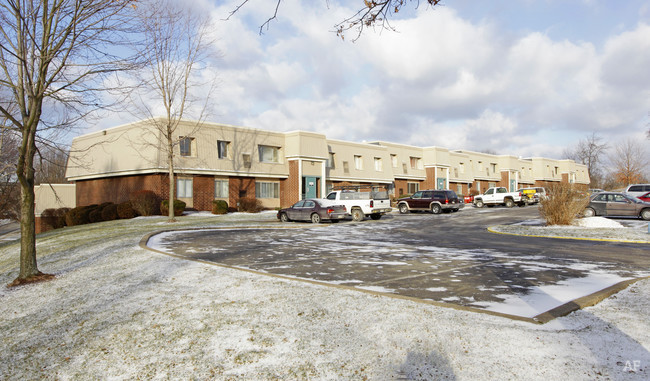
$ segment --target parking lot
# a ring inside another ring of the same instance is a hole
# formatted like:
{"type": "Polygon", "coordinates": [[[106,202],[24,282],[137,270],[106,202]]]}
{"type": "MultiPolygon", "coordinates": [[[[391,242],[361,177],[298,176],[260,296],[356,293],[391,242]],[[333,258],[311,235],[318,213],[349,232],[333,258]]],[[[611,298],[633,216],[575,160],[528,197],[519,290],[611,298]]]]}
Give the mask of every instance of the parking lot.
{"type": "Polygon", "coordinates": [[[336,224],[313,224],[269,222],[259,229],[216,229],[167,233],[152,237],[148,244],[152,248],[188,258],[205,260],[227,266],[406,298],[437,304],[442,303],[527,319],[536,318],[550,310],[623,281],[649,275],[650,259],[647,255],[647,245],[567,240],[499,235],[487,232],[487,226],[512,223],[539,218],[535,207],[479,209],[468,207],[457,213],[434,215],[427,213],[398,214],[392,213],[377,221],[347,222],[336,224]]]}

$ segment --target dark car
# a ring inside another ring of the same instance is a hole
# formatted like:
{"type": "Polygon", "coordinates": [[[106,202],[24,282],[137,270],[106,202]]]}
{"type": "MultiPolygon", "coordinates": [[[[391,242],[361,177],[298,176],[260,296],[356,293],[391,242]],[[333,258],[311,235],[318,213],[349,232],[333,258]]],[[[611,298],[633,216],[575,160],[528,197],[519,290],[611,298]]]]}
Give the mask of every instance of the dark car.
{"type": "Polygon", "coordinates": [[[598,216],[616,216],[621,217],[625,216],[634,217],[640,217],[646,220],[650,220],[650,203],[642,201],[625,193],[615,192],[602,192],[593,196],[590,201],[587,208],[583,211],[583,216],[587,217],[598,216]]]}
{"type": "Polygon", "coordinates": [[[330,220],[331,222],[335,222],[346,217],[346,208],[342,205],[326,205],[326,202],[322,200],[312,199],[308,199],[299,201],[289,208],[285,208],[278,211],[277,216],[278,219],[283,222],[294,221],[310,221],[313,223],[319,223],[324,220],[330,220]]]}
{"type": "Polygon", "coordinates": [[[398,199],[397,202],[397,206],[400,213],[407,213],[411,211],[430,211],[435,214],[439,214],[443,211],[448,211],[457,212],[463,205],[459,200],[455,192],[451,190],[423,190],[415,193],[411,196],[398,199]]]}
{"type": "Polygon", "coordinates": [[[646,202],[650,202],[650,192],[648,192],[638,197],[636,197],[642,201],[646,202]]]}

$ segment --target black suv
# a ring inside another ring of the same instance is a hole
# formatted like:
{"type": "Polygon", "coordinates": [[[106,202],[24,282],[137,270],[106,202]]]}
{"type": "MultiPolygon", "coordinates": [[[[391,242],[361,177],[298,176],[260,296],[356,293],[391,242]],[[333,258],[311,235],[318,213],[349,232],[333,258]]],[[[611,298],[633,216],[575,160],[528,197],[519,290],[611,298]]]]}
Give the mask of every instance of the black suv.
{"type": "Polygon", "coordinates": [[[397,202],[397,206],[400,213],[407,213],[411,211],[430,211],[435,214],[439,214],[443,211],[448,211],[457,212],[462,206],[455,192],[451,190],[423,190],[415,193],[411,196],[398,199],[397,202]]]}

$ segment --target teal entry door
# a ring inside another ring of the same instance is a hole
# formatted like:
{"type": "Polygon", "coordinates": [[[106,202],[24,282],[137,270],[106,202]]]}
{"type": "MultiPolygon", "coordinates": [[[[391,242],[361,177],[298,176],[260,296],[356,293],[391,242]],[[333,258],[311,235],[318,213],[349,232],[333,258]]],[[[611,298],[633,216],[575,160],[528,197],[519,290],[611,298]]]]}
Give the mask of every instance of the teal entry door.
{"type": "Polygon", "coordinates": [[[304,177],[303,178],[303,185],[304,199],[311,198],[316,198],[317,196],[317,177],[312,177],[306,176],[304,177]]]}
{"type": "Polygon", "coordinates": [[[438,190],[442,190],[445,189],[446,182],[446,178],[438,178],[437,181],[437,188],[438,190]]]}
{"type": "Polygon", "coordinates": [[[510,181],[510,192],[512,192],[516,191],[516,180],[512,179],[510,181]]]}

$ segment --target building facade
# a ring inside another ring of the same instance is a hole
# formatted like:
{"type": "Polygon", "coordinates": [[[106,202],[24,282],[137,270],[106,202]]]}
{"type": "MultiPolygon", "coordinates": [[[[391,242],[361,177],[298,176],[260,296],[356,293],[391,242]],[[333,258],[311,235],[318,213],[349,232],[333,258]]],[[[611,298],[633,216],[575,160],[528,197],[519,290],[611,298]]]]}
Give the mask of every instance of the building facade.
{"type": "MultiPolygon", "coordinates": [[[[548,186],[553,183],[568,182],[587,189],[589,182],[587,167],[570,160],[556,160],[545,158],[522,158],[435,147],[419,147],[386,142],[360,143],[329,139],[323,134],[301,131],[283,133],[204,122],[199,130],[194,122],[185,122],[176,131],[181,143],[174,148],[176,197],[187,203],[187,207],[199,210],[211,210],[213,200],[222,199],[235,208],[241,198],[256,198],[266,208],[286,207],[304,198],[323,197],[334,187],[348,185],[385,185],[393,195],[411,194],[420,189],[451,189],[462,195],[483,191],[492,186],[503,186],[511,190],[531,186],[548,186]]],[[[169,188],[167,158],[160,134],[146,120],[77,137],[72,143],[66,176],[76,186],[76,205],[128,201],[133,191],[152,190],[164,199],[168,197],[169,188]]]]}

